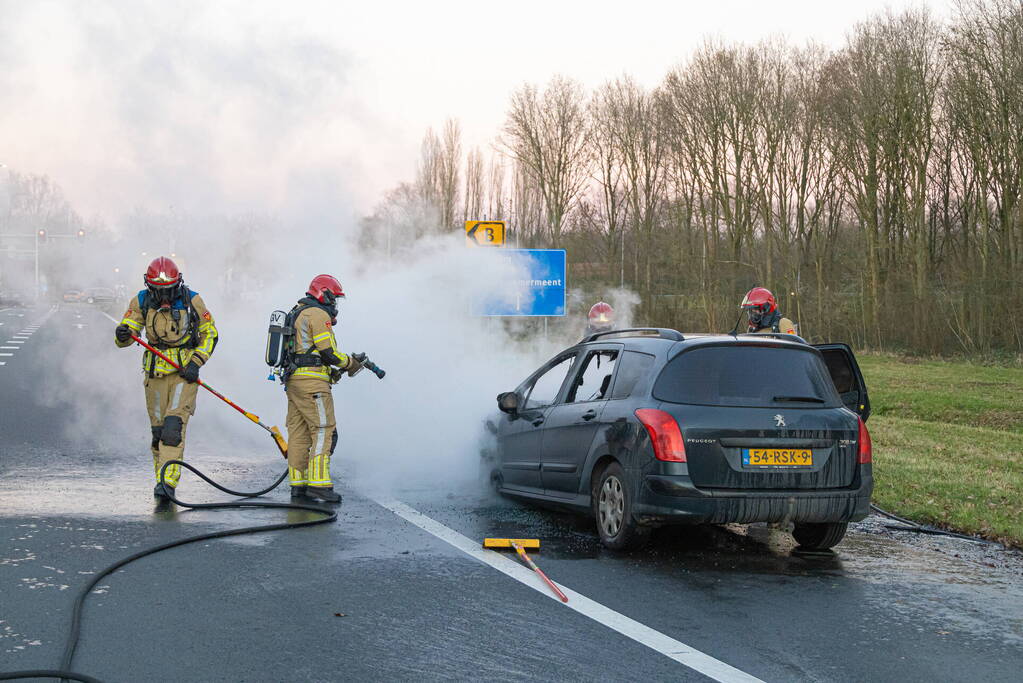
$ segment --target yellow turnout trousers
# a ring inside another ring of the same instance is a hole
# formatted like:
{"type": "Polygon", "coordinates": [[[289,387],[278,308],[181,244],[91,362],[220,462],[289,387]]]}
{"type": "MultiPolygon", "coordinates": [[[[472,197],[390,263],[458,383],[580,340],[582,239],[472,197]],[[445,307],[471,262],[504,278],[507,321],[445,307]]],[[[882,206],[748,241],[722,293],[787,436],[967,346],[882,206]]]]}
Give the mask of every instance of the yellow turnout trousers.
{"type": "Polygon", "coordinates": [[[330,383],[318,378],[292,376],[287,383],[288,410],[287,417],[289,474],[291,486],[331,487],[332,483],[330,475],[330,459],[337,443],[336,423],[330,383]]]}
{"type": "MultiPolygon", "coordinates": [[[[188,383],[175,372],[161,377],[150,377],[145,380],[145,391],[147,408],[151,423],[152,435],[151,446],[155,472],[158,482],[160,470],[167,461],[183,459],[186,427],[190,416],[194,414],[199,383],[188,383]]],[[[180,466],[174,465],[166,469],[165,482],[176,487],[180,476],[180,466]]]]}

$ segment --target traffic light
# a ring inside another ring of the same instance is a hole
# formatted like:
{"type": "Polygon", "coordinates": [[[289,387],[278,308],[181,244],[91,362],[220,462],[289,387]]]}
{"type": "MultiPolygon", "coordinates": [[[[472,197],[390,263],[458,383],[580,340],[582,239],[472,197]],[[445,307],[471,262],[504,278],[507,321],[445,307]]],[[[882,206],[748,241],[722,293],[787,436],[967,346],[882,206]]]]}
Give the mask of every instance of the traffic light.
{"type": "Polygon", "coordinates": [[[79,229],[77,232],[77,237],[82,238],[85,236],[85,232],[84,229],[79,229]]]}
{"type": "Polygon", "coordinates": [[[39,229],[37,233],[39,242],[40,241],[45,241],[46,239],[46,230],[44,229],[39,229]]]}

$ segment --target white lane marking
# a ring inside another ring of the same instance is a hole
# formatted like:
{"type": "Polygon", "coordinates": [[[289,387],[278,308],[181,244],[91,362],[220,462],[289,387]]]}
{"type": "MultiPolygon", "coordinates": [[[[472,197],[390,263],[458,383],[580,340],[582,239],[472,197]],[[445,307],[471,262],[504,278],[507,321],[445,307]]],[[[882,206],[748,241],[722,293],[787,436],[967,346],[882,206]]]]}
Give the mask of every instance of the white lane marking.
{"type": "Polygon", "coordinates": [[[613,610],[560,584],[557,584],[569,598],[569,603],[561,603],[535,573],[513,560],[492,551],[482,548],[480,543],[472,540],[399,501],[371,498],[377,503],[400,517],[480,561],[567,607],[712,679],[726,683],[740,682],[747,683],[761,682],[757,678],[613,610]]]}
{"type": "Polygon", "coordinates": [[[21,348],[22,347],[12,346],[0,346],[0,349],[5,350],[17,350],[21,348]]]}
{"type": "Polygon", "coordinates": [[[11,357],[15,354],[9,353],[0,353],[0,357],[11,357]]]}
{"type": "Polygon", "coordinates": [[[16,339],[26,339],[26,340],[32,335],[28,334],[19,333],[19,334],[10,335],[16,339]]]}
{"type": "Polygon", "coordinates": [[[2,366],[6,365],[6,362],[0,362],[0,366],[2,366]]]}
{"type": "Polygon", "coordinates": [[[26,342],[23,340],[10,339],[5,343],[16,344],[23,344],[26,342]]]}

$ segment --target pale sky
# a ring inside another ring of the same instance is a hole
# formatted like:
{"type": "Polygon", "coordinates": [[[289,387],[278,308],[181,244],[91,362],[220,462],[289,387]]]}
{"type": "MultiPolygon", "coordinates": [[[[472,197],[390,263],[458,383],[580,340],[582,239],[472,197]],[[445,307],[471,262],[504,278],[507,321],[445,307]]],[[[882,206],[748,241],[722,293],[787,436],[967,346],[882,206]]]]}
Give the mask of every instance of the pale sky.
{"type": "Polygon", "coordinates": [[[652,86],[706,38],[750,42],[782,35],[798,45],[811,40],[837,47],[853,24],[882,9],[927,4],[940,18],[949,15],[951,2],[788,0],[517,2],[61,2],[0,0],[0,162],[18,171],[50,174],[84,214],[121,215],[135,206],[174,207],[197,213],[252,210],[315,215],[366,212],[386,189],[412,176],[424,130],[454,115],[463,125],[466,146],[488,146],[502,125],[509,93],[524,82],[543,83],[559,72],[593,86],[625,72],[652,86]]]}

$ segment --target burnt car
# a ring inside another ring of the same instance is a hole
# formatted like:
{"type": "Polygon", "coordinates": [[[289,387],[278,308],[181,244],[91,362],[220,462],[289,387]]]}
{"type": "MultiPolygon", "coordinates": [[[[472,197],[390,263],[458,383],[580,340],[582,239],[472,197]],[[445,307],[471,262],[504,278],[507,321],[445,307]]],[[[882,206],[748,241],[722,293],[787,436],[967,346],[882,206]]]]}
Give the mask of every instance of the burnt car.
{"type": "Polygon", "coordinates": [[[501,415],[492,422],[497,444],[492,480],[500,493],[594,515],[602,544],[615,550],[641,545],[655,527],[674,524],[793,523],[793,538],[805,549],[823,550],[841,541],[849,523],[867,516],[873,487],[871,440],[865,424],[871,410],[867,390],[852,350],[845,344],[810,345],[798,336],[770,333],[728,335],[684,334],[674,330],[651,328],[597,333],[556,355],[513,390],[497,396],[501,415]]]}

